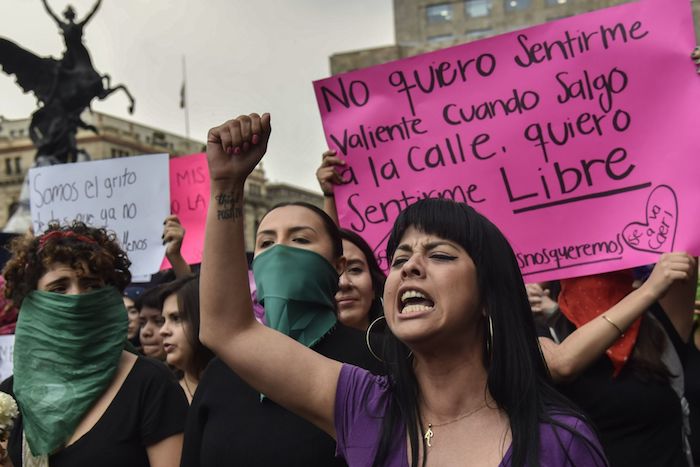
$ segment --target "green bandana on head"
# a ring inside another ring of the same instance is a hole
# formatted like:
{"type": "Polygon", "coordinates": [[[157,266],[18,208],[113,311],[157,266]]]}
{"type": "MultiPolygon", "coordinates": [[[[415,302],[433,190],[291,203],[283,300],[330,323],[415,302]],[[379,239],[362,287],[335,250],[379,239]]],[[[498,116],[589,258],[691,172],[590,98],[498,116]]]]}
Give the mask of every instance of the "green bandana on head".
{"type": "Polygon", "coordinates": [[[338,274],[328,261],[317,253],[307,250],[281,245],[277,245],[258,255],[253,262],[252,268],[257,288],[257,300],[263,305],[268,326],[289,336],[308,347],[312,347],[336,325],[337,321],[334,296],[338,289],[338,274]]]}
{"type": "Polygon", "coordinates": [[[126,341],[128,320],[121,295],[114,287],[107,287],[78,295],[66,295],[43,291],[33,291],[23,300],[16,329],[14,351],[14,391],[20,407],[27,442],[34,456],[44,456],[52,453],[64,445],[95,401],[102,395],[114,376],[126,341]]]}

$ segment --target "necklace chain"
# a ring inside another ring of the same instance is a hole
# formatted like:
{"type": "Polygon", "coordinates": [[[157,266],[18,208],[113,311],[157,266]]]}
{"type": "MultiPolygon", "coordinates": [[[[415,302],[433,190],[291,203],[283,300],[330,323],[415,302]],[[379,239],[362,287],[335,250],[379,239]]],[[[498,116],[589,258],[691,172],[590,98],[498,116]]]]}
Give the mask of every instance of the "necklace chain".
{"type": "Polygon", "coordinates": [[[445,422],[439,423],[434,424],[428,423],[428,427],[424,434],[424,438],[428,447],[432,447],[431,441],[434,436],[433,427],[439,427],[448,425],[454,423],[470,416],[474,414],[487,407],[487,403],[485,403],[455,418],[445,422]]]}
{"type": "Polygon", "coordinates": [[[194,399],[193,398],[193,394],[188,384],[186,376],[183,375],[183,380],[185,384],[185,386],[190,397],[190,400],[194,399]]]}

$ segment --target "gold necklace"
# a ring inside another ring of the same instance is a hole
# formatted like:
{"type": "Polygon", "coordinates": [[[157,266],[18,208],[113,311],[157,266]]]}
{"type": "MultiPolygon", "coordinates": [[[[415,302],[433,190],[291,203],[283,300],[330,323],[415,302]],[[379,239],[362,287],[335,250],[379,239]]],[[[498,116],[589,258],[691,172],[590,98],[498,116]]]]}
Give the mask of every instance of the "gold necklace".
{"type": "Polygon", "coordinates": [[[437,427],[444,426],[454,423],[470,416],[487,407],[486,402],[476,408],[469,411],[451,420],[437,424],[433,424],[429,423],[428,427],[423,436],[426,441],[427,447],[432,447],[431,441],[434,436],[434,432],[432,430],[433,427],[437,427]]]}
{"type": "Polygon", "coordinates": [[[193,399],[193,394],[191,390],[187,381],[186,376],[183,375],[183,380],[185,384],[186,389],[189,396],[190,401],[194,400],[193,399]]]}

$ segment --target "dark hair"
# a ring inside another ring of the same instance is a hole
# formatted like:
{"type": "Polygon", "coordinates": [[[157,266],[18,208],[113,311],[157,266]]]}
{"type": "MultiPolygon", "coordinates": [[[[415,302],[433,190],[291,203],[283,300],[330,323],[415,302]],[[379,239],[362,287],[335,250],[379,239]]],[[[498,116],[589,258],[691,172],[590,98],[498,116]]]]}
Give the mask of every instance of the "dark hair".
{"type": "Polygon", "coordinates": [[[9,248],[12,256],[3,269],[2,273],[6,280],[5,295],[19,307],[25,296],[37,287],[39,280],[53,263],[63,263],[82,274],[91,273],[103,280],[106,285],[113,286],[122,293],[131,280],[129,269],[131,264],[126,254],[119,245],[114,233],[101,228],[90,227],[83,223],[75,221],[69,226],[51,223],[44,234],[37,236],[27,234],[13,239],[9,248]]]}
{"type": "Polygon", "coordinates": [[[162,290],[164,285],[158,286],[146,289],[135,301],[135,306],[140,312],[144,306],[145,307],[152,308],[162,310],[163,299],[162,298],[162,290]]]}
{"type": "MultiPolygon", "coordinates": [[[[387,257],[391,259],[404,234],[409,227],[458,243],[467,252],[476,266],[477,284],[482,307],[492,322],[492,344],[488,347],[484,338],[484,366],[487,372],[487,387],[498,406],[508,415],[512,436],[511,466],[539,466],[540,435],[539,423],[546,423],[559,427],[587,440],[573,428],[556,420],[553,415],[570,415],[585,421],[585,417],[551,386],[551,380],[539,344],[523,281],[513,252],[506,239],[494,224],[467,205],[443,199],[424,199],[410,206],[398,216],[387,245],[387,257]]],[[[383,465],[391,448],[396,426],[403,421],[408,429],[413,467],[418,465],[420,437],[416,428],[422,424],[419,408],[419,390],[408,348],[387,329],[383,352],[392,387],[392,397],[383,423],[381,439],[374,466],[383,465]]],[[[591,451],[598,454],[601,465],[605,465],[604,456],[591,443],[587,443],[591,451]]],[[[488,335],[488,319],[484,319],[484,336],[488,335]]],[[[423,439],[423,465],[427,457],[427,450],[423,439]]]]}
{"type": "Polygon", "coordinates": [[[209,348],[202,344],[198,337],[200,329],[200,304],[199,295],[200,277],[198,275],[176,281],[175,284],[179,283],[181,284],[176,291],[177,295],[178,310],[182,321],[189,324],[185,329],[185,334],[192,349],[192,360],[189,364],[188,371],[200,378],[202,373],[205,369],[210,361],[214,358],[214,354],[209,348]]]}
{"type": "Polygon", "coordinates": [[[346,240],[358,247],[365,257],[371,279],[374,296],[371,307],[367,316],[370,323],[383,315],[383,309],[382,300],[386,276],[379,266],[372,250],[368,243],[359,235],[352,231],[345,229],[340,229],[340,235],[342,240],[346,240]]]}
{"type": "Polygon", "coordinates": [[[289,206],[296,206],[308,209],[316,214],[320,218],[331,241],[334,258],[339,258],[343,255],[342,242],[339,228],[335,223],[321,208],[309,203],[301,201],[278,203],[267,211],[263,218],[268,214],[276,209],[289,206]]]}

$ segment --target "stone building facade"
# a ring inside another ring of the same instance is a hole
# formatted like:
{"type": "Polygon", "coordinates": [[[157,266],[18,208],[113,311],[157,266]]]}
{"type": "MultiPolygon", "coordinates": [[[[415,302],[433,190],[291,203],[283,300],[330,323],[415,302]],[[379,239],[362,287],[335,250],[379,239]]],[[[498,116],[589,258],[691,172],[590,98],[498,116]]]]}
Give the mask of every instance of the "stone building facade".
{"type": "MultiPolygon", "coordinates": [[[[335,54],[330,57],[331,74],[336,74],[404,58],[422,53],[455,45],[595,10],[628,2],[629,0],[393,0],[394,8],[395,45],[335,54]]],[[[700,31],[700,0],[691,0],[696,20],[696,31],[700,31]]]]}
{"type": "MultiPolygon", "coordinates": [[[[186,138],[144,125],[98,112],[86,112],[81,116],[87,124],[94,125],[99,131],[99,135],[80,129],[77,135],[78,147],[87,152],[92,160],[97,160],[157,153],[167,153],[174,157],[205,151],[205,144],[200,141],[186,138]]],[[[29,118],[14,120],[0,119],[0,227],[4,227],[16,207],[25,178],[34,161],[35,150],[29,137],[29,118]]],[[[323,201],[322,195],[295,186],[282,183],[268,184],[262,164],[251,174],[246,184],[245,227],[246,246],[248,250],[253,250],[255,231],[261,218],[270,207],[282,201],[304,200],[322,207],[323,201]]]]}

